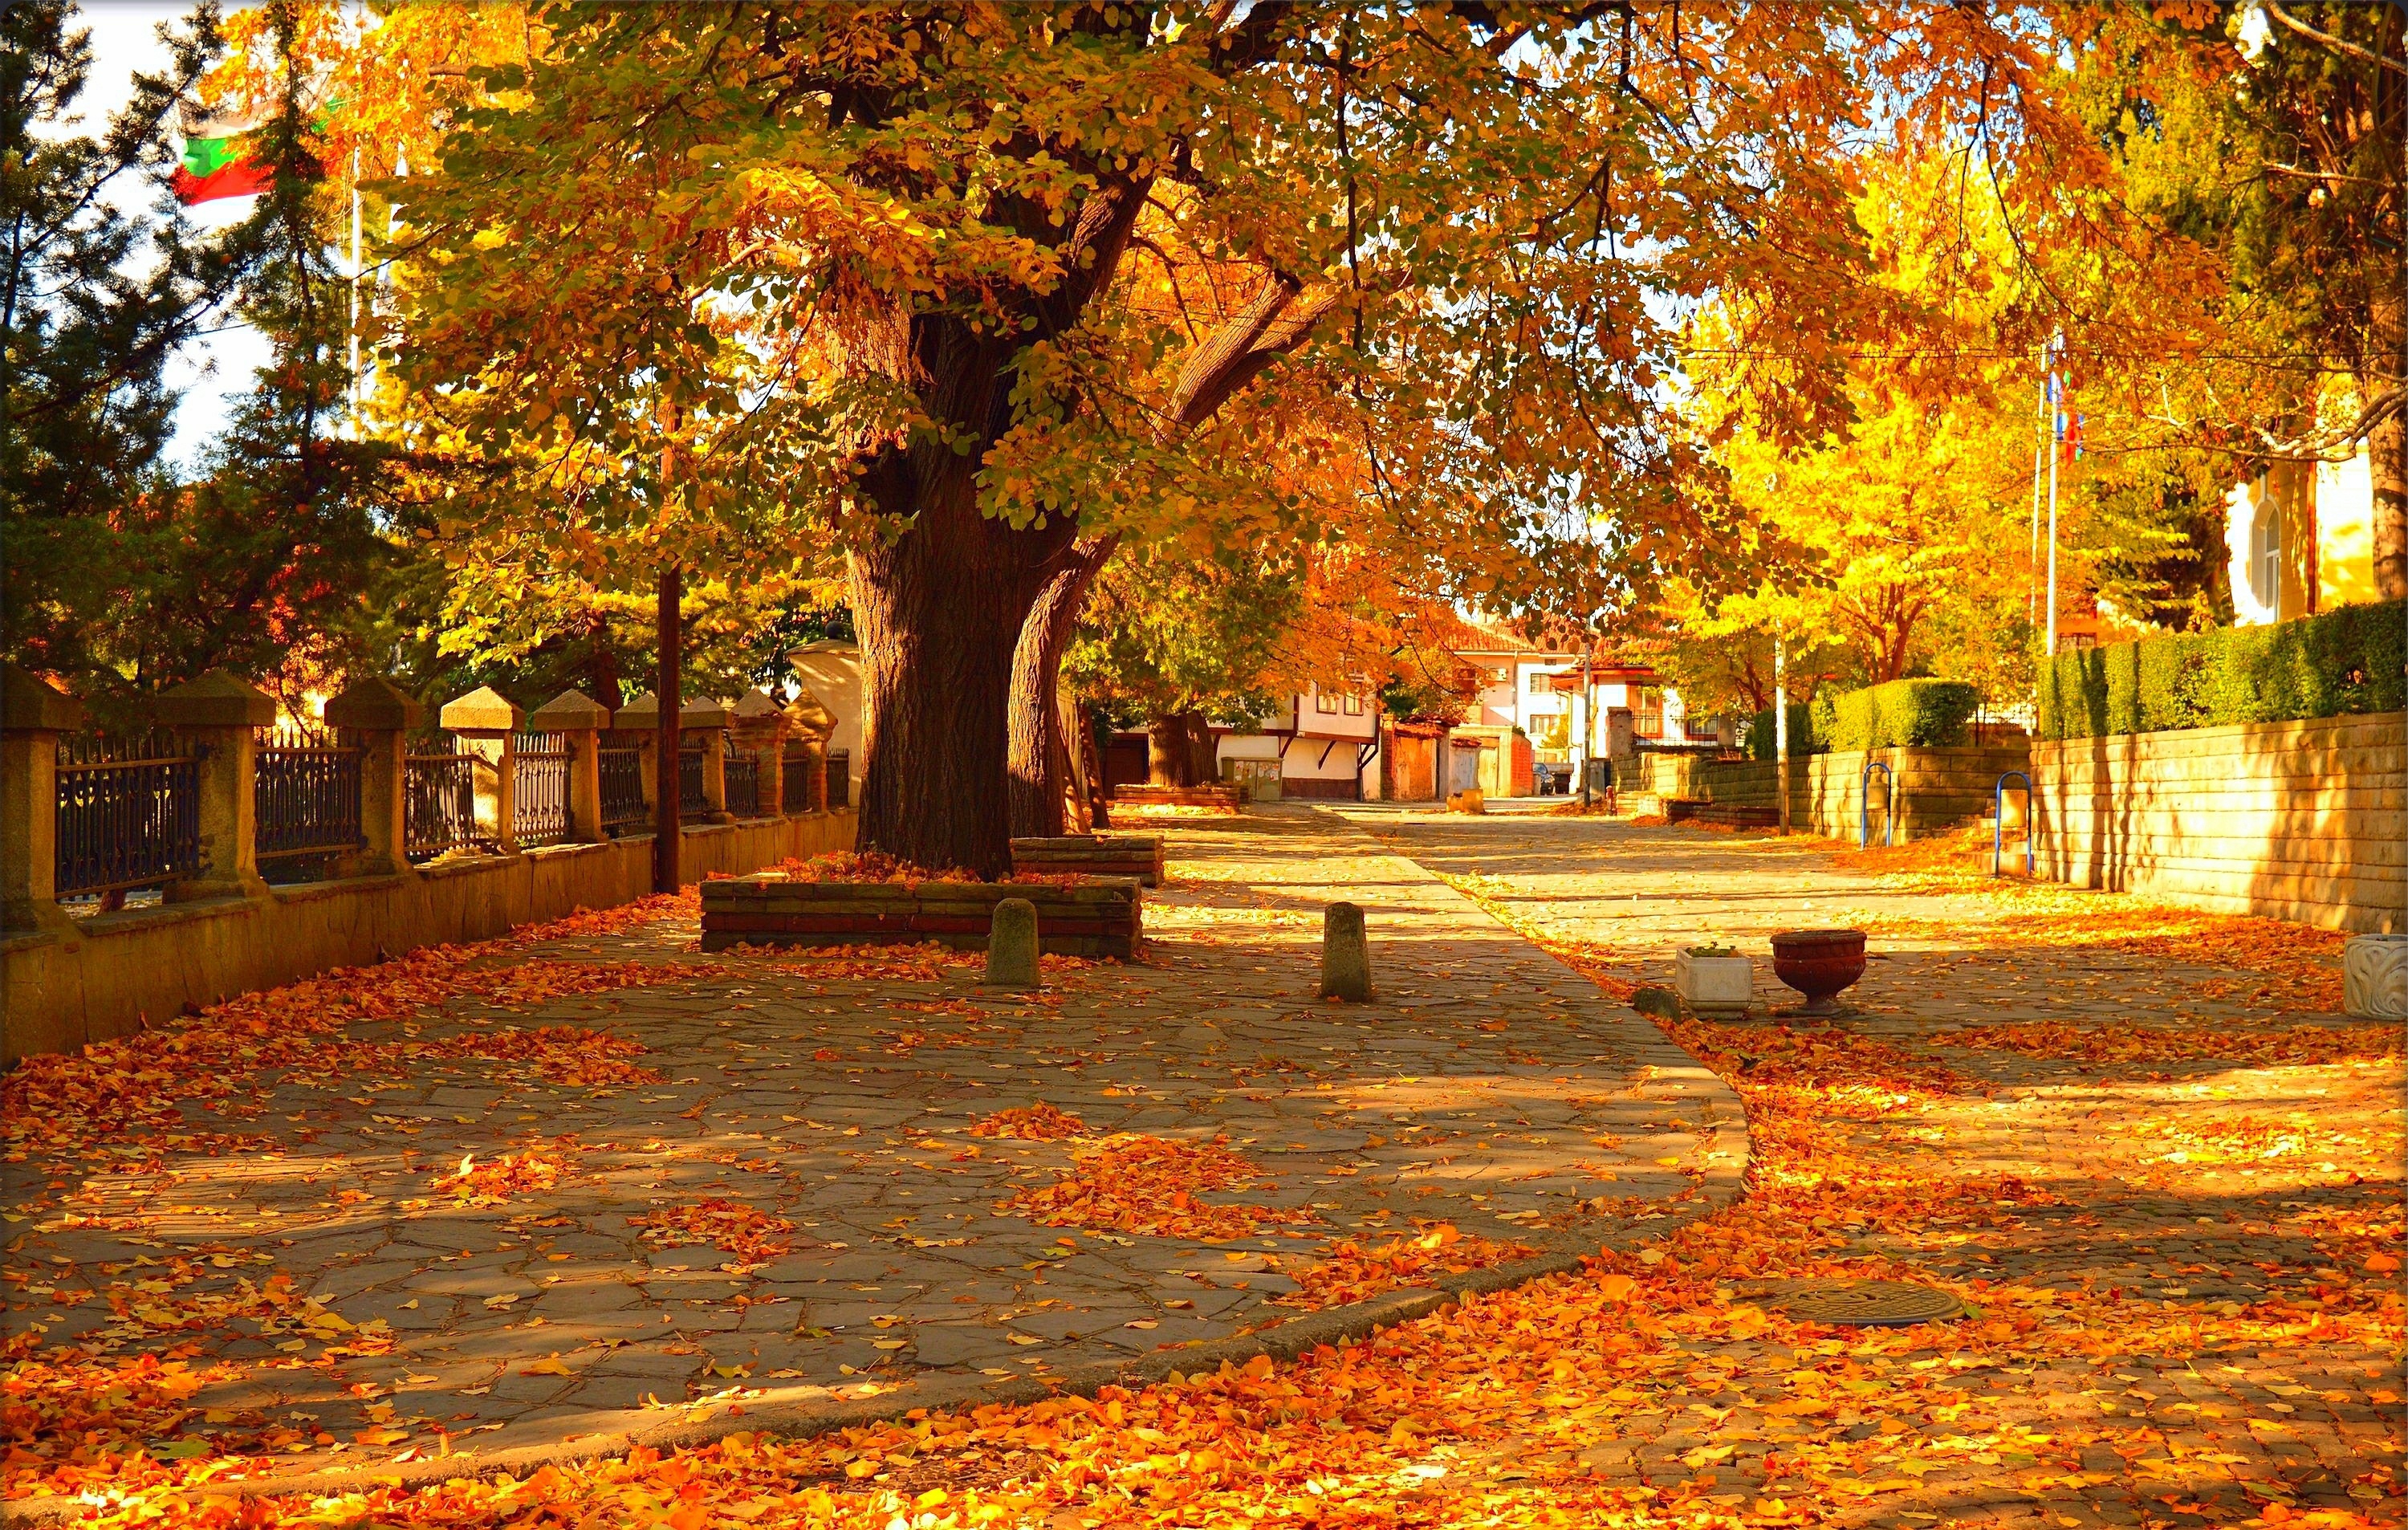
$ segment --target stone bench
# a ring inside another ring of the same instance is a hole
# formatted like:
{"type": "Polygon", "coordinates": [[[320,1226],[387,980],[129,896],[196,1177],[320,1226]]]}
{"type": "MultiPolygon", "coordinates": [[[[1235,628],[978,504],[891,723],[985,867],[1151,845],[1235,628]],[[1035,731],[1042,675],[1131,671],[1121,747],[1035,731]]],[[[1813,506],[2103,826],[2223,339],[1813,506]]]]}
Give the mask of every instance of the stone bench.
{"type": "Polygon", "coordinates": [[[702,950],[716,952],[739,944],[814,947],[937,942],[960,950],[985,950],[996,905],[1005,898],[1025,898],[1037,908],[1041,951],[1056,954],[1129,959],[1141,937],[1141,889],[1133,878],[1098,878],[1073,885],[932,880],[915,883],[802,881],[768,873],[702,882],[702,950]]]}
{"type": "Polygon", "coordinates": [[[1088,836],[1015,837],[1010,841],[1014,873],[1055,874],[1073,873],[1092,876],[1133,878],[1145,887],[1159,887],[1165,863],[1164,843],[1159,836],[1119,836],[1099,834],[1088,836]]]}

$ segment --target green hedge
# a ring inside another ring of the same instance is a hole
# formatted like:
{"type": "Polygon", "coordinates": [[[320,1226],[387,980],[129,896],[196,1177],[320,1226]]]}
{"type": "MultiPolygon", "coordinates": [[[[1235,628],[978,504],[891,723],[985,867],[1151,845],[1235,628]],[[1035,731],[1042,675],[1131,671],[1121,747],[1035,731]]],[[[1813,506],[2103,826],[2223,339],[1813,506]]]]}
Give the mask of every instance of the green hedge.
{"type": "MultiPolygon", "coordinates": [[[[1808,704],[1800,702],[1788,704],[1790,746],[1794,758],[1823,751],[1828,748],[1814,734],[1813,710],[1808,704]]],[[[1745,743],[1750,757],[1760,762],[1777,759],[1777,744],[1772,708],[1768,708],[1754,715],[1749,724],[1745,743]]]]}
{"type": "Polygon", "coordinates": [[[2066,651],[2042,665],[2038,679],[2038,737],[2054,739],[2399,710],[2403,706],[2403,605],[2396,602],[2352,607],[2277,624],[2174,635],[2098,649],[2066,651]]]}
{"type": "Polygon", "coordinates": [[[1896,747],[1942,746],[1962,744],[1980,698],[1976,688],[1966,681],[1909,678],[1847,693],[1823,692],[1814,701],[1814,732],[1831,750],[1860,751],[1896,747]]]}

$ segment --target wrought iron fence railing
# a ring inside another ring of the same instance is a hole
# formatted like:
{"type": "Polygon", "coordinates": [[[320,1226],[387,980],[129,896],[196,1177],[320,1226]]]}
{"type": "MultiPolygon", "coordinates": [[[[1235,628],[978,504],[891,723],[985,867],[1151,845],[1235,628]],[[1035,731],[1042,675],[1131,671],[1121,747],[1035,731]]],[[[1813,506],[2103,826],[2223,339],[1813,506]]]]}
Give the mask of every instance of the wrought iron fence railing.
{"type": "Polygon", "coordinates": [[[448,734],[414,740],[405,759],[405,850],[411,861],[423,861],[449,852],[477,848],[485,843],[476,828],[475,769],[481,762],[479,756],[462,751],[448,734]]]}
{"type": "Polygon", "coordinates": [[[783,807],[789,814],[810,810],[810,760],[806,751],[796,746],[783,756],[781,766],[781,791],[783,807]]]}
{"type": "Polygon", "coordinates": [[[606,833],[614,833],[643,823],[649,813],[643,789],[640,746],[616,747],[604,746],[598,750],[602,826],[606,833]]]}
{"type": "Polygon", "coordinates": [[[831,808],[850,807],[850,765],[849,751],[830,751],[826,756],[827,804],[831,808]]]}
{"type": "Polygon", "coordinates": [[[739,817],[755,817],[759,812],[761,757],[754,752],[738,753],[730,752],[724,759],[724,788],[726,811],[739,817]]]}
{"type": "Polygon", "coordinates": [[[704,787],[704,751],[698,747],[692,749],[681,749],[678,763],[680,814],[681,820],[697,819],[710,809],[704,787]]]}
{"type": "Polygon", "coordinates": [[[89,734],[64,738],[56,748],[56,895],[120,894],[128,890],[162,884],[199,870],[199,762],[192,747],[170,733],[155,730],[132,735],[89,734]]]}
{"type": "Polygon", "coordinates": [[[544,733],[519,733],[514,739],[513,836],[523,847],[564,842],[569,836],[569,790],[572,744],[566,735],[544,733]]]}
{"type": "Polygon", "coordinates": [[[322,728],[289,723],[256,732],[253,789],[256,858],[271,879],[313,875],[325,857],[351,852],[362,847],[361,751],[322,728]]]}

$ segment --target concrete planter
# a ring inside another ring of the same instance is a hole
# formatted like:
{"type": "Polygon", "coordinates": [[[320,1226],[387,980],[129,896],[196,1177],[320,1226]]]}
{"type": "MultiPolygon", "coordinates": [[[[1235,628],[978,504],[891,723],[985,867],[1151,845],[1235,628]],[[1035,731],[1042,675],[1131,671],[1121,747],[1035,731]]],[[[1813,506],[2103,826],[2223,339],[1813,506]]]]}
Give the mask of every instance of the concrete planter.
{"type": "Polygon", "coordinates": [[[2369,935],[2353,937],[2346,942],[2344,954],[2345,1009],[2354,1017],[2391,1020],[2408,1019],[2408,935],[2369,935]]]}
{"type": "Polygon", "coordinates": [[[1752,960],[1744,955],[1698,956],[1685,950],[1677,952],[1675,990],[1689,1009],[1701,1014],[1741,1014],[1750,1009],[1754,995],[1754,972],[1752,960]]]}
{"type": "Polygon", "coordinates": [[[1132,806],[1200,807],[1237,812],[1240,804],[1240,788],[1232,784],[1206,784],[1191,786],[1165,786],[1147,784],[1125,784],[1111,788],[1111,802],[1132,806]]]}
{"type": "Polygon", "coordinates": [[[1006,898],[1024,898],[1036,907],[1041,951],[1057,954],[1129,959],[1141,937],[1141,892],[1135,879],[1097,879],[1068,887],[1042,883],[985,883],[933,880],[916,883],[799,882],[767,872],[757,875],[702,882],[702,950],[714,952],[740,944],[820,947],[936,942],[963,950],[985,951],[996,905],[1006,898]]]}
{"type": "Polygon", "coordinates": [[[1146,887],[1158,887],[1164,865],[1164,847],[1160,836],[1092,835],[1088,836],[1015,837],[1010,841],[1014,873],[1056,874],[1060,873],[1134,878],[1146,887]]]}

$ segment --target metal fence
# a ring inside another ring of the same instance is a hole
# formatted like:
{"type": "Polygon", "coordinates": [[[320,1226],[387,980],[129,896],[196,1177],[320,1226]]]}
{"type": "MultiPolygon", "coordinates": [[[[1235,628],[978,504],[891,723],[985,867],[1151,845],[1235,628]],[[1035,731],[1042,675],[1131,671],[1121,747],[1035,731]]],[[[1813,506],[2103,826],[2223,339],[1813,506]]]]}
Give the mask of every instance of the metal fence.
{"type": "Polygon", "coordinates": [[[735,816],[746,818],[759,816],[761,759],[757,752],[736,753],[731,751],[724,758],[724,787],[726,810],[735,816]]]}
{"type": "Polygon", "coordinates": [[[643,791],[641,746],[605,747],[598,750],[602,826],[606,833],[613,833],[641,823],[650,816],[643,791]]]}
{"type": "Polygon", "coordinates": [[[826,756],[827,806],[832,808],[850,807],[850,766],[849,751],[830,751],[826,756]]]}
{"type": "Polygon", "coordinates": [[[681,749],[678,764],[679,796],[681,821],[697,819],[710,809],[704,788],[704,751],[699,747],[692,749],[681,749]]]}
{"type": "Polygon", "coordinates": [[[481,843],[475,822],[475,772],[480,757],[461,751],[448,734],[414,740],[405,762],[405,851],[412,861],[427,860],[450,851],[471,849],[481,843]]]}
{"type": "Polygon", "coordinates": [[[59,896],[114,893],[163,883],[199,870],[198,760],[189,746],[169,733],[153,731],[134,735],[92,734],[62,739],[56,752],[56,889],[59,896]]]}
{"type": "Polygon", "coordinates": [[[317,868],[308,863],[362,848],[361,750],[342,744],[324,729],[289,723],[255,733],[254,806],[256,858],[265,868],[288,876],[308,876],[317,868]]]}
{"type": "Polygon", "coordinates": [[[566,840],[570,833],[569,808],[571,745],[566,735],[546,733],[519,733],[514,739],[513,838],[523,846],[552,844],[566,840]]]}
{"type": "Polygon", "coordinates": [[[810,758],[807,751],[798,747],[789,751],[782,758],[782,804],[788,813],[797,813],[810,810],[810,758]]]}

